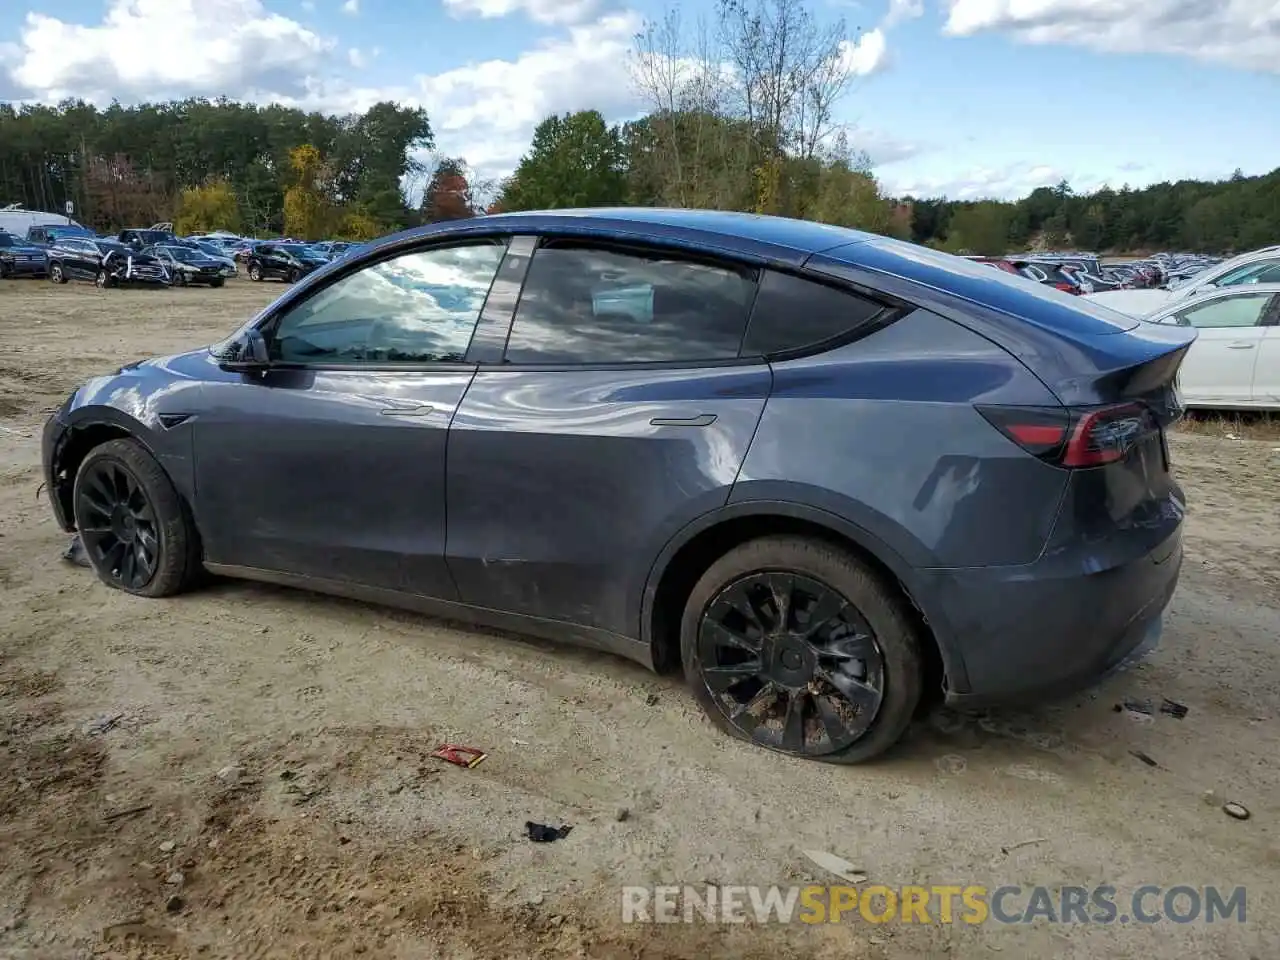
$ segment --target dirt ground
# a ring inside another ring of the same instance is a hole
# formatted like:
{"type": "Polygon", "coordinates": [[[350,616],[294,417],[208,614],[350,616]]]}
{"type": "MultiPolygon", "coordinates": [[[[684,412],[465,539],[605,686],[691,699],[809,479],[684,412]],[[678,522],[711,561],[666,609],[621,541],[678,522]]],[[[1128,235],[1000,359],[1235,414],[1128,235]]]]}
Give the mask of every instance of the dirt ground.
{"type": "Polygon", "coordinates": [[[283,289],[237,281],[221,290],[117,291],[0,281],[0,957],[355,957],[743,957],[1265,957],[1280,939],[1280,441],[1235,440],[1207,431],[1173,438],[1174,461],[1191,503],[1185,570],[1161,647],[1144,663],[1089,694],[1033,710],[963,718],[943,711],[921,721],[900,748],[878,765],[849,769],[783,759],[717,735],[679,684],[617,659],[284,589],[226,582],[168,602],[129,598],[58,558],[66,543],[38,492],[40,424],[79,381],[133,359],[211,342],[283,289]],[[829,877],[802,856],[810,848],[838,853],[880,884],[1113,885],[1125,893],[1143,884],[1247,886],[1247,922],[1179,925],[929,924],[747,925],[621,923],[620,884],[788,884],[829,877]],[[492,756],[470,771],[427,758],[444,740],[482,745],[492,756]],[[1113,712],[1122,697],[1172,699],[1190,708],[1185,719],[1113,712]],[[521,836],[526,820],[574,826],[563,841],[536,845],[521,836]],[[1225,799],[1245,804],[1253,817],[1238,822],[1219,809],[1225,799]]]}

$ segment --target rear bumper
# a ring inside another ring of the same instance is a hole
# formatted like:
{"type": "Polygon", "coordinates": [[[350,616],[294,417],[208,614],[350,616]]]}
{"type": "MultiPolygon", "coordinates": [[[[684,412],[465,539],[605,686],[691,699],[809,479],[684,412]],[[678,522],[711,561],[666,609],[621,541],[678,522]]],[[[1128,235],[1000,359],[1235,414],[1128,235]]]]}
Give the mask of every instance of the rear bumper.
{"type": "Polygon", "coordinates": [[[1139,558],[1104,569],[1090,569],[1089,557],[1053,558],[1022,567],[998,567],[928,572],[932,597],[945,614],[955,650],[964,664],[965,684],[948,691],[947,701],[958,706],[985,706],[1000,703],[1023,703],[1066,695],[1088,687],[1153,649],[1160,637],[1164,613],[1176,589],[1182,562],[1181,523],[1164,539],[1139,558]]]}

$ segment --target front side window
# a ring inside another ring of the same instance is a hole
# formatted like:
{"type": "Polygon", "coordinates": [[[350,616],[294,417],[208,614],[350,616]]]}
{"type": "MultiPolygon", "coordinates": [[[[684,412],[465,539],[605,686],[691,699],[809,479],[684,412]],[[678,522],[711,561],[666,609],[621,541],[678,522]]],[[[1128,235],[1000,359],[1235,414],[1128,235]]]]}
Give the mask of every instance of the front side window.
{"type": "Polygon", "coordinates": [[[1219,298],[1197,307],[1179,312],[1176,316],[1179,324],[1200,328],[1249,327],[1258,325],[1271,296],[1267,294],[1253,294],[1219,298]]]}
{"type": "Polygon", "coordinates": [[[728,267],[670,255],[559,241],[537,249],[532,259],[507,344],[506,363],[557,364],[598,364],[713,361],[737,358],[756,287],[755,270],[728,267]]]}
{"type": "Polygon", "coordinates": [[[403,255],[357,270],[286,310],[268,341],[272,360],[289,363],[422,363],[463,362],[491,283],[505,253],[505,244],[497,241],[461,246],[441,247],[403,255]]]}

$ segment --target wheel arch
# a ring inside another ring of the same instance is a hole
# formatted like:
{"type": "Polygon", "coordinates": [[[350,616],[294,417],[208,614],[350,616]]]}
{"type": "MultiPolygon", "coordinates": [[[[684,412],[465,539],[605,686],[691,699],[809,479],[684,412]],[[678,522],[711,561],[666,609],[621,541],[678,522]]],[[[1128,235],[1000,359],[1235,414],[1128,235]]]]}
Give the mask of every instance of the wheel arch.
{"type": "Polygon", "coordinates": [[[925,642],[926,686],[932,693],[947,689],[968,690],[967,673],[944,620],[920,603],[920,585],[911,567],[889,544],[850,521],[827,511],[791,501],[740,501],[706,514],[686,526],[666,544],[651,568],[641,599],[640,635],[651,651],[654,670],[665,673],[677,669],[680,661],[679,625],[686,599],[699,578],[714,561],[741,543],[771,534],[790,534],[814,537],[848,549],[874,569],[906,598],[925,642]]]}
{"type": "Polygon", "coordinates": [[[142,445],[158,462],[162,462],[149,438],[149,431],[142,423],[119,411],[104,407],[85,411],[71,420],[51,455],[50,473],[52,492],[56,496],[68,529],[74,529],[74,511],[72,501],[75,478],[81,464],[93,449],[115,439],[131,439],[142,445]]]}

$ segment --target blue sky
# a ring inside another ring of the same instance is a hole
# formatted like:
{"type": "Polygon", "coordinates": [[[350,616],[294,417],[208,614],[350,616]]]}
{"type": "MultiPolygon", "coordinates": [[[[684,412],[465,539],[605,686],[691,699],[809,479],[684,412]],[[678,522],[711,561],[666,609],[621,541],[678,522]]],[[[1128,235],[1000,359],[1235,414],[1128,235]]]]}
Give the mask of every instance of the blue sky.
{"type": "MultiPolygon", "coordinates": [[[[868,151],[886,188],[900,194],[1013,197],[1066,177],[1079,190],[1188,177],[1226,177],[1237,167],[1252,175],[1280,166],[1280,7],[1270,0],[811,0],[811,10],[825,22],[843,17],[849,27],[854,83],[839,109],[855,143],[868,151]]],[[[324,111],[358,110],[387,97],[426,106],[442,153],[464,156],[484,177],[499,177],[512,169],[538,119],[548,113],[594,106],[616,121],[643,110],[625,68],[634,32],[668,7],[662,0],[64,0],[4,0],[0,5],[0,99],[51,101],[70,94],[103,103],[193,95],[279,101],[324,111]]],[[[712,10],[713,0],[683,0],[685,26],[712,10]]]]}

